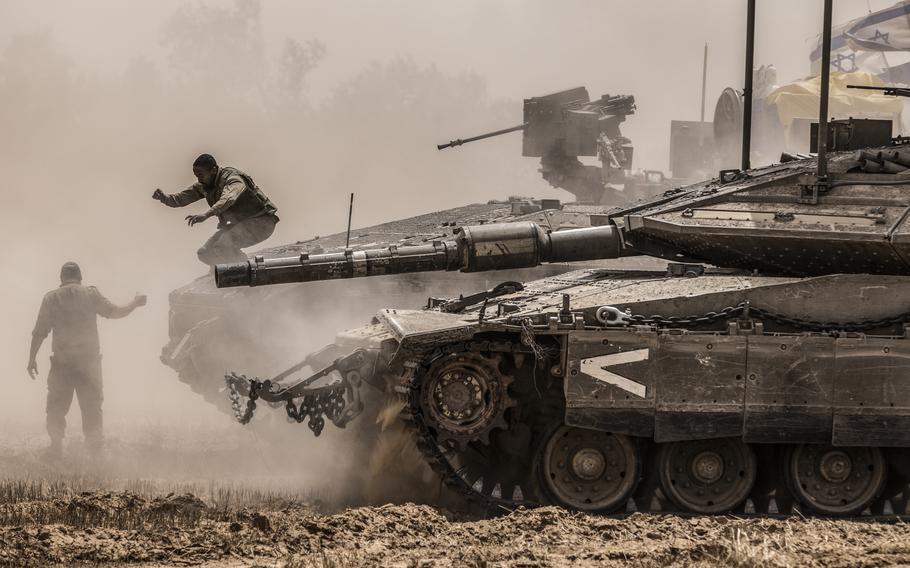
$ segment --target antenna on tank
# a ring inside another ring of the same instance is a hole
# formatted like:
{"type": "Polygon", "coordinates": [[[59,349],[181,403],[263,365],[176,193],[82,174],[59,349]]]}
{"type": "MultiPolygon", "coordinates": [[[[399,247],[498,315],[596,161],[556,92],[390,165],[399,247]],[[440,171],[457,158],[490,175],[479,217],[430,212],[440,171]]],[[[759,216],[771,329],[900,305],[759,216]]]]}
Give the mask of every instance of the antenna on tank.
{"type": "Polygon", "coordinates": [[[744,88],[743,93],[744,101],[743,112],[742,153],[741,170],[745,171],[751,169],[751,137],[752,107],[754,55],[755,0],[748,0],[747,9],[747,20],[745,66],[744,88]]]}
{"type": "Polygon", "coordinates": [[[353,191],[350,195],[349,213],[348,218],[346,237],[345,249],[349,249],[350,236],[352,215],[353,209],[354,194],[353,191]]]}

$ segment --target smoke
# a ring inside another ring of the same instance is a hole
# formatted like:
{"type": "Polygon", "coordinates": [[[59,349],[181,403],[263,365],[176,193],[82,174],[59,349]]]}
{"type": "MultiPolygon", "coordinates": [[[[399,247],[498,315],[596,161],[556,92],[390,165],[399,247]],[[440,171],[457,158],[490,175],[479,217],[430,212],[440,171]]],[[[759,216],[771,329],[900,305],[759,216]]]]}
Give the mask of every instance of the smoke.
{"type": "MultiPolygon", "coordinates": [[[[124,41],[122,65],[99,69],[80,58],[80,52],[53,28],[21,29],[0,47],[0,126],[11,135],[0,138],[10,210],[6,248],[7,277],[2,355],[11,395],[1,403],[7,435],[35,447],[43,445],[44,400],[50,340],[39,355],[39,380],[31,382],[25,372],[30,333],[43,293],[57,286],[60,264],[71,259],[81,263],[85,280],[120,305],[139,292],[149,295],[149,304],[122,320],[100,322],[104,358],[106,431],[112,453],[106,476],[152,476],[295,479],[297,484],[318,488],[356,471],[359,483],[368,459],[370,416],[357,433],[327,431],[316,440],[305,425],[285,424],[282,410],[260,409],[255,426],[244,428],[189,389],[157,358],[168,337],[168,293],[206,271],[195,258],[195,249],[212,233],[214,222],[186,228],[182,216],[201,207],[178,211],[162,207],[150,198],[155,187],[174,192],[191,183],[190,163],[202,151],[250,173],[278,206],[282,222],[270,243],[297,240],[344,229],[349,191],[355,192],[355,227],[466,202],[469,186],[483,200],[508,196],[519,173],[501,160],[501,142],[488,146],[498,152],[436,157],[434,141],[521,120],[519,103],[491,99],[483,78],[468,71],[445,71],[404,56],[366,63],[318,99],[311,94],[310,80],[323,67],[332,47],[315,37],[267,37],[263,29],[263,7],[255,1],[178,6],[159,20],[159,45],[151,51],[124,41]]],[[[369,311],[358,312],[356,300],[334,310],[307,310],[308,297],[292,297],[297,321],[260,321],[265,334],[281,328],[283,335],[268,352],[245,354],[243,373],[268,375],[294,363],[329,340],[337,330],[365,323],[381,301],[372,297],[369,311]]],[[[74,453],[80,448],[79,410],[75,400],[68,417],[68,443],[74,453]]],[[[363,499],[357,489],[343,498],[363,499]]],[[[227,336],[210,338],[230,347],[227,336]]],[[[532,167],[526,178],[537,181],[532,167]]]]}

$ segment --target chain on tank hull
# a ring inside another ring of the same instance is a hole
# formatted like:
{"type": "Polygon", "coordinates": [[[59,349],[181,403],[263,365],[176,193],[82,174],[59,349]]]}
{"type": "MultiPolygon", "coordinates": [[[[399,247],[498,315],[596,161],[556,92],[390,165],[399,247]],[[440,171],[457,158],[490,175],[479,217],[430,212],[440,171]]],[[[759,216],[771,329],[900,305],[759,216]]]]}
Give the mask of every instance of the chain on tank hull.
{"type": "MultiPolygon", "coordinates": [[[[910,280],[901,276],[838,275],[806,279],[716,273],[694,278],[674,278],[661,273],[586,271],[545,279],[454,314],[384,309],[373,326],[357,332],[374,369],[370,379],[345,356],[334,363],[343,384],[351,384],[344,370],[356,367],[356,379],[380,387],[403,402],[402,418],[413,429],[421,452],[442,481],[472,506],[491,513],[524,505],[552,504],[598,513],[640,510],[713,514],[749,511],[763,514],[816,513],[825,515],[906,514],[910,407],[910,349],[904,329],[908,301],[894,290],[906,289],[910,280]]],[[[252,384],[261,396],[281,398],[277,389],[233,376],[238,410],[248,410],[252,384]]]]}

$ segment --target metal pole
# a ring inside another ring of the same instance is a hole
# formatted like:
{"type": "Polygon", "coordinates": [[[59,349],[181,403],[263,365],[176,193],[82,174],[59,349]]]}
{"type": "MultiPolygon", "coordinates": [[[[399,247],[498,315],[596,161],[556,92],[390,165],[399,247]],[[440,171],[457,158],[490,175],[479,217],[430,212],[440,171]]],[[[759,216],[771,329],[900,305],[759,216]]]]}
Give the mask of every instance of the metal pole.
{"type": "Polygon", "coordinates": [[[831,35],[833,0],[824,0],[824,11],[822,37],[821,86],[820,95],[817,170],[818,184],[824,184],[827,180],[828,114],[830,67],[831,35]]]}
{"type": "Polygon", "coordinates": [[[743,119],[742,158],[741,169],[745,171],[751,168],[751,133],[752,111],[754,43],[755,13],[755,0],[748,0],[747,11],[747,33],[745,64],[743,119]]]}
{"type": "Polygon", "coordinates": [[[353,206],[354,195],[353,191],[350,195],[349,214],[348,219],[345,249],[349,248],[350,236],[353,206]]]}
{"type": "Polygon", "coordinates": [[[699,146],[702,147],[703,145],[705,114],[706,88],[706,76],[708,52],[708,45],[706,41],[704,48],[703,63],[702,90],[701,91],[701,107],[699,131],[699,146]]]}

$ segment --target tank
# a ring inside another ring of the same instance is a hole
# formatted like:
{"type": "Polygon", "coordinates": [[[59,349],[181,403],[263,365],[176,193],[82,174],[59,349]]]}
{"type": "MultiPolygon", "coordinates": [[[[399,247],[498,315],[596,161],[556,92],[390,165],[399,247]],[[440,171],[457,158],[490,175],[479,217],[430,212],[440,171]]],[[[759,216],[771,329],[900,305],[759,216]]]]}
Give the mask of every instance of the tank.
{"type": "Polygon", "coordinates": [[[292,283],[434,272],[463,275],[612,259],[621,266],[641,255],[664,259],[665,270],[591,267],[498,286],[478,294],[431,298],[425,310],[382,308],[367,325],[339,334],[334,343],[266,380],[229,372],[225,379],[238,420],[249,423],[259,406],[273,406],[319,435],[329,422],[345,428],[377,397],[391,401],[399,422],[411,431],[424,461],[461,501],[491,512],[548,503],[588,512],[647,511],[801,513],[832,515],[907,513],[910,435],[910,348],[905,327],[910,318],[909,150],[885,148],[827,154],[823,178],[814,158],[737,171],[590,218],[590,226],[560,230],[529,221],[458,227],[451,236],[416,245],[251,260],[215,267],[217,286],[282,288],[292,283]]]}

